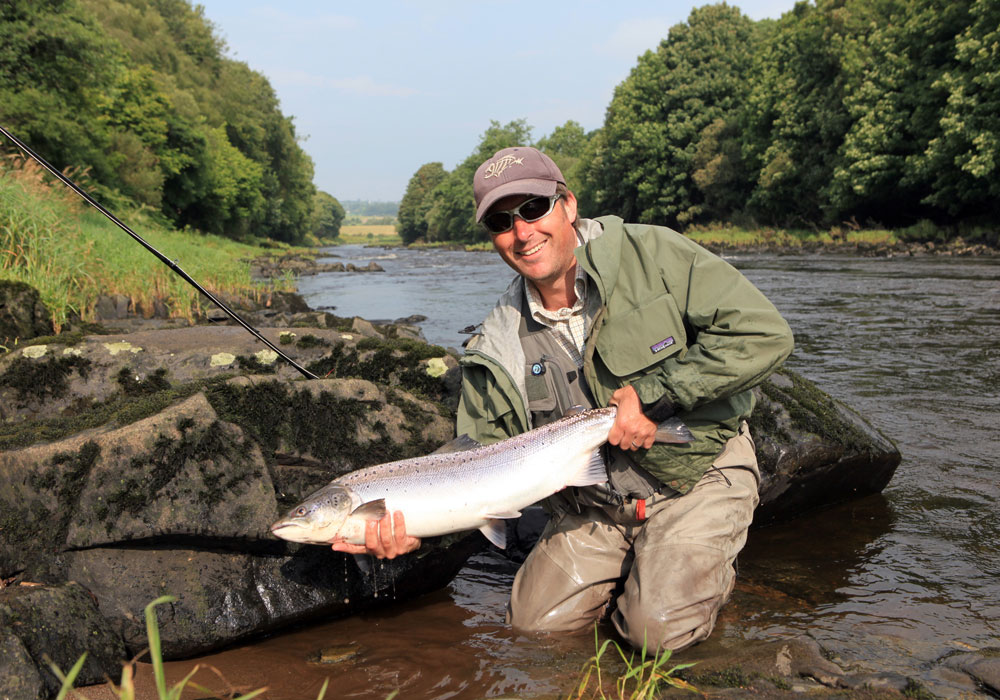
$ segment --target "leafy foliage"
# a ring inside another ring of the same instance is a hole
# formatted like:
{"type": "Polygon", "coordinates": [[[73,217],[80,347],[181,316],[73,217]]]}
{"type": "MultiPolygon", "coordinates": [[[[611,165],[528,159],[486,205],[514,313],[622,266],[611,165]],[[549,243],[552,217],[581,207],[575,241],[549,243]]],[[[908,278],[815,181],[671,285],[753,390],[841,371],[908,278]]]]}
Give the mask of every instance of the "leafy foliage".
{"type": "Polygon", "coordinates": [[[409,181],[406,191],[399,205],[397,230],[404,244],[409,244],[426,237],[428,224],[427,215],[430,209],[430,193],[446,178],[447,174],[441,162],[432,162],[421,166],[409,181]]]}
{"type": "MultiPolygon", "coordinates": [[[[987,240],[996,227],[1000,184],[1000,7],[994,0],[817,0],[800,2],[778,20],[753,21],[725,2],[693,9],[686,22],[674,26],[655,51],[647,51],[615,91],[602,128],[590,133],[571,120],[534,144],[556,160],[577,197],[582,215],[618,214],[629,220],[686,227],[714,222],[806,228],[821,226],[928,227],[940,235],[966,234],[987,240]]],[[[426,196],[416,189],[412,198],[413,227],[425,216],[428,240],[473,242],[471,177],[476,166],[500,146],[530,143],[530,128],[521,120],[504,126],[493,121],[476,150],[426,196]]]]}
{"type": "Polygon", "coordinates": [[[307,234],[313,205],[312,162],[298,145],[293,122],[281,113],[273,89],[263,76],[224,56],[225,47],[202,12],[187,0],[11,0],[0,5],[0,121],[60,169],[72,166],[86,170],[100,198],[115,200],[121,195],[139,204],[151,206],[175,224],[235,238],[261,234],[293,243],[307,234]]]}

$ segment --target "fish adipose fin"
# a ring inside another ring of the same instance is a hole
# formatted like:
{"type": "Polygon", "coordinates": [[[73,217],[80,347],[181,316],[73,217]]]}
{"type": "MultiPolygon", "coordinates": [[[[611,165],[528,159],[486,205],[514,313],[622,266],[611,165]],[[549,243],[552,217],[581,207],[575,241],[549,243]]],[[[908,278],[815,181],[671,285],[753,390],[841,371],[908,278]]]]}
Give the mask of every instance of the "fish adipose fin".
{"type": "Polygon", "coordinates": [[[483,445],[466,434],[464,434],[443,445],[430,454],[444,454],[465,451],[477,448],[483,445]]]}
{"type": "Polygon", "coordinates": [[[657,425],[655,436],[655,442],[662,443],[687,443],[694,440],[694,436],[687,427],[680,419],[673,417],[657,425]]]}
{"type": "Polygon", "coordinates": [[[604,459],[599,449],[595,450],[590,459],[583,468],[573,475],[565,486],[586,486],[604,483],[608,479],[604,459]]]}
{"type": "Polygon", "coordinates": [[[377,499],[363,504],[354,510],[351,514],[352,517],[356,516],[366,520],[380,520],[385,517],[388,511],[385,503],[385,499],[377,499]]]}
{"type": "Polygon", "coordinates": [[[506,549],[506,521],[502,519],[491,519],[486,524],[479,528],[480,532],[493,544],[501,549],[506,549]]]}

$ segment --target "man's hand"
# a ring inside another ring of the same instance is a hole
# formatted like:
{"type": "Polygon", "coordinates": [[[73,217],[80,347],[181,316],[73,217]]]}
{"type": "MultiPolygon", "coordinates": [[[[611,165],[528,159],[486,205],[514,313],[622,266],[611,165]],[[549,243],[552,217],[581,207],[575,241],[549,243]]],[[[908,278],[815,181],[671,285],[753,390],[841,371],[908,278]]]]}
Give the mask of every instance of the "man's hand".
{"type": "Polygon", "coordinates": [[[396,511],[392,515],[388,514],[380,520],[366,522],[365,537],[365,544],[361,545],[344,542],[332,542],[332,550],[353,554],[370,554],[379,559],[392,559],[399,555],[414,551],[421,546],[421,539],[406,535],[404,516],[401,511],[396,511]]]}
{"type": "Polygon", "coordinates": [[[655,441],[656,424],[644,415],[637,393],[631,385],[615,390],[608,404],[616,406],[618,410],[615,421],[609,433],[608,442],[625,450],[649,449],[655,441]]]}

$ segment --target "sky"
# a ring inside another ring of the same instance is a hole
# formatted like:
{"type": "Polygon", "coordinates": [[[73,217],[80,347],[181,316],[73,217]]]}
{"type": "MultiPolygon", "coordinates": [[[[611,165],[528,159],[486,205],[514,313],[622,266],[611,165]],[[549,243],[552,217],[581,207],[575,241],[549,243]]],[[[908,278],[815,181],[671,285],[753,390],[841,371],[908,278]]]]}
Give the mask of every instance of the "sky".
{"type": "MultiPolygon", "coordinates": [[[[572,118],[588,131],[600,127],[616,86],[626,78],[642,53],[657,46],[673,26],[686,20],[692,8],[706,3],[658,1],[491,2],[450,0],[345,2],[328,0],[197,0],[227,46],[228,56],[265,75],[275,90],[284,114],[293,118],[302,146],[314,161],[316,187],[341,200],[399,201],[411,177],[422,164],[438,161],[450,171],[474,150],[491,121],[526,120],[536,141],[572,118]]],[[[776,18],[794,6],[794,0],[738,0],[732,3],[753,19],[776,18]]]]}

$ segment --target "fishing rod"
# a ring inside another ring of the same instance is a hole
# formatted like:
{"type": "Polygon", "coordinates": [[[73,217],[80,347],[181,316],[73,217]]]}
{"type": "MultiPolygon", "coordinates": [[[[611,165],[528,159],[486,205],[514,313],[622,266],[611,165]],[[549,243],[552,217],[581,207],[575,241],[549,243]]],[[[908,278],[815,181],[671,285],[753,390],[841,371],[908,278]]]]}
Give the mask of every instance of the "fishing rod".
{"type": "Polygon", "coordinates": [[[227,305],[203,287],[183,270],[177,263],[164,255],[106,209],[85,191],[64,174],[53,167],[26,144],[12,134],[1,125],[0,132],[10,140],[21,150],[37,162],[46,170],[81,197],[160,260],[185,281],[191,285],[234,320],[280,356],[305,377],[316,380],[318,376],[301,366],[249,324],[227,305]]]}

